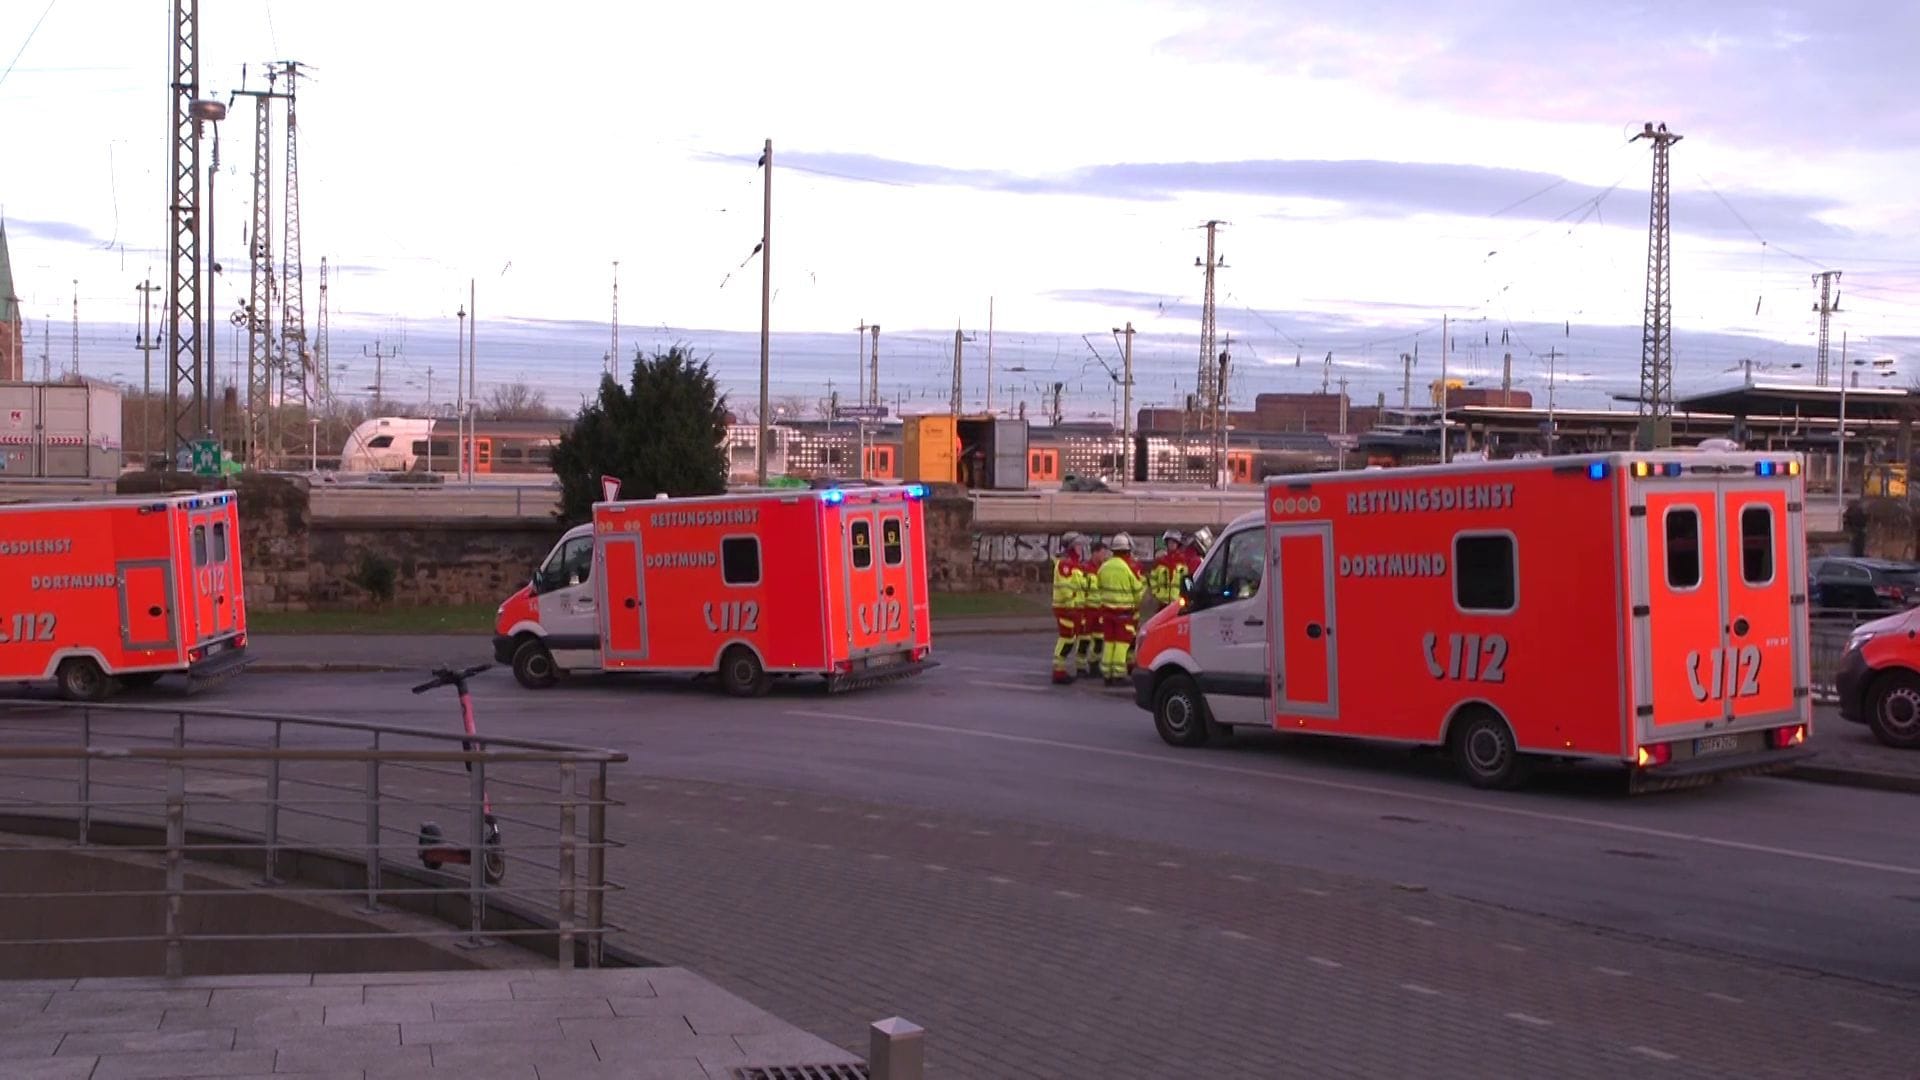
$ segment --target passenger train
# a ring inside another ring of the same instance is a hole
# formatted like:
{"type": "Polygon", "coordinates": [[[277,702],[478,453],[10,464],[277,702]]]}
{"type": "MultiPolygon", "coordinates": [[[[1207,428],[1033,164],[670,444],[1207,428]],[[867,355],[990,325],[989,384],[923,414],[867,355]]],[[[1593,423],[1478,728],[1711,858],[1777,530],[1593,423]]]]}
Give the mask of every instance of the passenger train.
{"type": "MultiPolygon", "coordinates": [[[[458,472],[462,441],[470,442],[476,472],[483,474],[547,474],[553,446],[572,421],[477,421],[467,433],[453,420],[383,417],[361,423],[348,438],[339,458],[342,473],[458,472]]],[[[1108,423],[1071,423],[1027,428],[1026,475],[976,485],[1002,487],[1055,486],[1071,478],[1159,482],[1204,483],[1211,477],[1213,457],[1205,441],[1173,435],[1135,434],[1130,449],[1108,423]]],[[[905,479],[903,431],[899,423],[869,426],[863,446],[853,424],[803,421],[774,425],[769,453],[771,472],[805,478],[905,479]]],[[[1309,433],[1233,432],[1229,441],[1225,466],[1231,483],[1256,484],[1267,476],[1331,467],[1338,454],[1324,435],[1309,433]]],[[[730,425],[725,445],[735,481],[749,482],[755,469],[757,429],[752,423],[730,425]]]]}

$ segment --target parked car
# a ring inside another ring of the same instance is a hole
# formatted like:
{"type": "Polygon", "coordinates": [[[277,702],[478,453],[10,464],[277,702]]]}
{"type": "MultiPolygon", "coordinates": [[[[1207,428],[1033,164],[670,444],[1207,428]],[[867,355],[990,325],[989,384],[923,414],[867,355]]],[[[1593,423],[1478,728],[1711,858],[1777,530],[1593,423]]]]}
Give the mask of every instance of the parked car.
{"type": "Polygon", "coordinates": [[[1868,725],[1883,744],[1902,749],[1920,749],[1920,608],[1886,616],[1853,629],[1835,676],[1841,718],[1868,725]]]}
{"type": "Polygon", "coordinates": [[[1920,605],[1920,565],[1889,560],[1852,557],[1821,557],[1809,561],[1809,594],[1811,611],[1816,615],[1826,612],[1899,611],[1920,605]]]}

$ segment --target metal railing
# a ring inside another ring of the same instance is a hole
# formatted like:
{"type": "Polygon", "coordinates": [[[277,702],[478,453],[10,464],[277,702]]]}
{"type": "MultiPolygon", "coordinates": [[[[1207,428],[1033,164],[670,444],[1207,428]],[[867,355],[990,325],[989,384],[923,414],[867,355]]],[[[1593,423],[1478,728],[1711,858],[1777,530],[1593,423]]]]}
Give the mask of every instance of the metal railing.
{"type": "Polygon", "coordinates": [[[550,947],[560,967],[599,966],[609,932],[606,852],[618,846],[606,836],[609,766],[627,761],[625,753],[525,739],[485,737],[335,719],[226,710],[19,701],[0,703],[0,834],[40,834],[57,851],[121,855],[163,872],[159,888],[35,890],[5,868],[8,860],[49,851],[48,844],[0,843],[0,894],[11,901],[127,901],[160,906],[158,932],[106,932],[26,939],[0,936],[0,971],[12,946],[163,945],[165,974],[183,974],[185,947],[196,943],[316,941],[391,937],[391,928],[318,932],[292,927],[257,933],[226,932],[182,917],[185,904],[265,894],[284,899],[344,898],[366,914],[408,911],[458,919],[463,926],[424,922],[399,932],[413,938],[550,947]],[[188,865],[222,864],[256,876],[244,886],[188,884],[188,865]],[[424,824],[439,819],[437,841],[424,824]]]}

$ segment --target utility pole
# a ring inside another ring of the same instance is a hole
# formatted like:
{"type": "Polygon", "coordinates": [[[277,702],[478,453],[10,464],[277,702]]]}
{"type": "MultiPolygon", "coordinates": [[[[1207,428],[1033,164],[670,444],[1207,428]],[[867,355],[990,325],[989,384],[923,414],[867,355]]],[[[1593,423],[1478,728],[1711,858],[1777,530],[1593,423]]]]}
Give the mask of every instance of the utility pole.
{"type": "Polygon", "coordinates": [[[1673,400],[1672,391],[1671,262],[1669,208],[1669,157],[1671,145],[1683,137],[1667,130],[1666,125],[1648,122],[1634,140],[1648,139],[1653,145],[1653,168],[1650,203],[1649,245],[1643,337],[1643,352],[1640,383],[1638,448],[1642,450],[1664,448],[1671,444],[1673,400]]]}
{"type": "Polygon", "coordinates": [[[619,324],[618,301],[619,277],[618,273],[619,261],[613,259],[611,342],[609,373],[618,381],[621,362],[619,343],[619,324]]]}
{"type": "Polygon", "coordinates": [[[469,445],[466,452],[467,484],[472,487],[477,466],[477,439],[474,435],[475,424],[473,414],[477,397],[477,293],[474,279],[470,278],[467,311],[470,318],[467,324],[467,396],[469,413],[468,422],[469,445]]]}
{"type": "Polygon", "coordinates": [[[1344,472],[1347,462],[1346,437],[1348,433],[1349,419],[1348,378],[1343,375],[1338,382],[1340,393],[1339,426],[1338,430],[1341,437],[1339,441],[1338,468],[1344,472]]]}
{"type": "Polygon", "coordinates": [[[963,342],[969,340],[962,329],[956,328],[955,334],[950,397],[950,409],[957,422],[962,413],[963,407],[963,365],[962,360],[963,342]]]}
{"type": "Polygon", "coordinates": [[[1557,439],[1557,425],[1555,417],[1556,360],[1562,355],[1555,348],[1549,350],[1547,356],[1549,367],[1548,425],[1547,434],[1547,453],[1550,457],[1555,451],[1557,439]]]}
{"type": "Polygon", "coordinates": [[[328,344],[328,310],[329,302],[328,265],[326,257],[322,256],[320,262],[314,357],[318,394],[330,414],[332,409],[328,344]]]}
{"type": "Polygon", "coordinates": [[[1403,353],[1399,355],[1403,366],[1403,388],[1402,401],[1403,423],[1411,411],[1411,373],[1415,360],[1413,354],[1403,353]]]}
{"type": "Polygon", "coordinates": [[[1449,458],[1448,419],[1448,369],[1450,350],[1449,318],[1443,313],[1442,356],[1439,385],[1439,429],[1440,439],[1439,460],[1441,464],[1446,464],[1449,458]]]}
{"type": "Polygon", "coordinates": [[[878,343],[881,328],[879,324],[872,324],[868,328],[871,334],[871,352],[867,404],[877,408],[882,402],[879,385],[879,356],[878,343]]]}
{"type": "Polygon", "coordinates": [[[281,271],[281,360],[283,367],[283,397],[286,374],[283,366],[291,362],[298,365],[302,401],[310,407],[313,389],[317,381],[312,370],[313,358],[307,344],[304,311],[304,291],[295,99],[298,79],[304,77],[299,61],[286,61],[280,66],[287,83],[285,93],[286,112],[283,232],[281,271]]]}
{"type": "Polygon", "coordinates": [[[1502,406],[1511,407],[1512,377],[1512,356],[1509,339],[1509,332],[1504,329],[1502,335],[1504,352],[1502,382],[1502,406]]]}
{"type": "Polygon", "coordinates": [[[376,361],[373,408],[371,411],[377,416],[384,401],[384,361],[396,357],[400,351],[398,346],[393,350],[383,352],[381,340],[377,337],[370,353],[363,344],[363,355],[372,357],[376,361]]]}
{"type": "Polygon", "coordinates": [[[1205,260],[1196,259],[1196,266],[1202,267],[1204,280],[1200,350],[1196,387],[1199,391],[1197,404],[1204,414],[1203,424],[1211,424],[1217,407],[1217,388],[1214,380],[1216,320],[1215,303],[1215,282],[1216,270],[1224,266],[1223,260],[1216,255],[1217,228],[1224,222],[1209,219],[1204,225],[1207,235],[1205,260]]]}
{"type": "Polygon", "coordinates": [[[1133,376],[1133,340],[1136,333],[1129,320],[1122,328],[1117,328],[1112,332],[1123,336],[1122,354],[1123,362],[1123,376],[1122,380],[1124,401],[1121,410],[1121,434],[1124,459],[1130,466],[1123,471],[1123,483],[1132,480],[1133,440],[1132,434],[1133,414],[1132,398],[1133,376]]]}
{"type": "Polygon", "coordinates": [[[1331,372],[1333,357],[1333,352],[1329,351],[1326,355],[1323,362],[1323,375],[1320,393],[1323,397],[1330,392],[1331,372]]]}
{"type": "Polygon", "coordinates": [[[1836,509],[1844,516],[1847,492],[1846,479],[1846,424],[1847,372],[1847,334],[1843,330],[1839,410],[1837,430],[1837,456],[1836,509]]]}
{"type": "Polygon", "coordinates": [[[1832,288],[1841,276],[1842,271],[1830,270],[1812,275],[1812,280],[1820,289],[1820,296],[1812,309],[1820,315],[1818,335],[1816,375],[1816,386],[1826,387],[1829,383],[1829,322],[1831,314],[1840,312],[1840,297],[1832,288]]]}
{"type": "Polygon", "coordinates": [[[201,370],[202,350],[200,280],[200,141],[202,122],[195,108],[199,101],[198,64],[199,42],[197,14],[199,0],[173,0],[169,126],[171,147],[169,225],[169,306],[167,327],[169,367],[168,413],[170,430],[169,457],[176,465],[203,425],[205,404],[201,370]]]}
{"type": "MultiPolygon", "coordinates": [[[[253,200],[249,250],[248,351],[247,438],[249,461],[259,463],[270,457],[275,357],[272,332],[274,279],[271,218],[270,156],[271,101],[280,95],[274,89],[279,70],[269,67],[267,91],[240,90],[235,96],[253,97],[255,104],[253,200]]],[[[285,362],[284,346],[280,351],[279,362],[285,362]]]]}
{"type": "Polygon", "coordinates": [[[465,310],[463,306],[457,309],[456,349],[457,353],[456,380],[456,446],[457,450],[456,477],[464,472],[467,458],[465,447],[468,434],[466,426],[469,403],[466,394],[465,310]]]}
{"type": "Polygon", "coordinates": [[[80,373],[79,332],[78,281],[74,278],[73,285],[71,353],[71,366],[73,376],[77,379],[80,373]]]}
{"type": "Polygon", "coordinates": [[[136,348],[143,353],[143,395],[141,411],[141,443],[142,467],[145,468],[152,454],[151,424],[152,406],[152,353],[158,345],[152,334],[151,326],[152,294],[160,289],[152,284],[150,275],[136,290],[141,293],[142,311],[141,329],[136,341],[136,348]]]}
{"type": "Polygon", "coordinates": [[[987,345],[984,402],[986,413],[991,416],[993,409],[992,387],[994,327],[994,301],[990,296],[989,307],[989,319],[987,345]]]}
{"type": "Polygon", "coordinates": [[[1212,373],[1214,381],[1210,388],[1210,396],[1214,406],[1210,420],[1213,426],[1213,464],[1216,487],[1226,487],[1226,451],[1228,440],[1228,392],[1231,337],[1228,333],[1218,358],[1217,372],[1212,373]]]}
{"type": "Polygon", "coordinates": [[[772,203],[771,188],[773,161],[773,146],[770,138],[765,141],[763,153],[759,163],[763,171],[764,206],[763,211],[763,235],[760,247],[762,270],[760,372],[756,483],[764,488],[768,479],[767,472],[769,431],[770,323],[770,243],[772,203]]]}

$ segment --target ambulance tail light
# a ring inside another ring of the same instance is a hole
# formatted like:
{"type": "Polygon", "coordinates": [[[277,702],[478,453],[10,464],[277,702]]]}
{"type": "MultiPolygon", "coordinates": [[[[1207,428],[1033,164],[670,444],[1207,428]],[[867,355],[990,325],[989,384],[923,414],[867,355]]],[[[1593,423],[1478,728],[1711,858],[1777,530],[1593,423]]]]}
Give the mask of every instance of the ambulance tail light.
{"type": "Polygon", "coordinates": [[[1671,761],[1671,748],[1669,744],[1661,744],[1644,745],[1638,748],[1637,757],[1637,765],[1642,768],[1666,765],[1671,761]]]}
{"type": "Polygon", "coordinates": [[[929,655],[931,651],[930,647],[924,646],[920,646],[912,649],[912,661],[917,662],[923,660],[929,655]]]}
{"type": "Polygon", "coordinates": [[[847,674],[852,672],[853,668],[853,664],[851,660],[836,660],[832,668],[836,674],[847,674]]]}
{"type": "Polygon", "coordinates": [[[191,663],[198,662],[204,655],[204,649],[199,647],[193,647],[188,650],[188,661],[191,663]]]}
{"type": "Polygon", "coordinates": [[[1807,736],[1807,729],[1805,724],[1795,724],[1771,729],[1768,733],[1770,746],[1774,749],[1786,749],[1803,744],[1807,736]]]}

